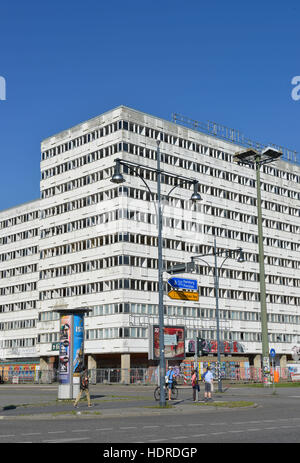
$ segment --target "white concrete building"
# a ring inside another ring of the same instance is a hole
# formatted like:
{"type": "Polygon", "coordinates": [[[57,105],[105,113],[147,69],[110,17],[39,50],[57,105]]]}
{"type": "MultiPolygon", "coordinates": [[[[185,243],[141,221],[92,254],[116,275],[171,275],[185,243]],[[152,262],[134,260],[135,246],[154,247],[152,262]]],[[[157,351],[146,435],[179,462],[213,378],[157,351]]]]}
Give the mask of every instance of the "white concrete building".
{"type": "MultiPolygon", "coordinates": [[[[166,172],[162,182],[162,192],[165,196],[176,183],[168,172],[199,180],[202,203],[194,205],[190,200],[192,186],[180,185],[164,203],[163,235],[164,241],[163,258],[166,266],[189,261],[195,255],[211,253],[215,236],[219,250],[243,248],[247,261],[241,264],[229,258],[221,270],[219,295],[221,340],[239,343],[252,364],[256,362],[261,352],[261,338],[255,173],[251,168],[239,166],[232,162],[232,155],[242,148],[236,144],[126,107],[121,106],[42,141],[41,178],[41,200],[33,204],[40,208],[40,237],[36,243],[39,248],[38,304],[34,312],[36,320],[37,354],[47,362],[58,357],[59,321],[54,309],[63,304],[72,308],[85,306],[93,309],[85,321],[86,336],[85,347],[90,367],[135,367],[148,365],[149,327],[158,323],[157,231],[155,206],[145,185],[139,177],[125,170],[126,183],[118,186],[110,182],[116,157],[145,166],[141,171],[151,190],[156,193],[156,176],[147,167],[156,168],[157,137],[161,140],[162,169],[166,172]]],[[[300,343],[299,301],[300,297],[299,279],[296,270],[300,267],[299,248],[300,207],[299,165],[281,160],[262,168],[262,199],[268,321],[270,347],[275,348],[278,363],[292,354],[292,348],[300,343]]],[[[216,340],[215,294],[212,268],[199,261],[198,278],[199,302],[174,300],[168,297],[167,278],[165,273],[165,325],[186,327],[186,351],[190,340],[197,336],[210,340],[216,340]]],[[[0,326],[17,316],[1,312],[0,326]]],[[[213,266],[213,257],[205,257],[206,262],[213,266]]],[[[1,308],[7,299],[1,294],[0,302],[1,308]]],[[[8,336],[7,331],[1,330],[2,336],[8,336]]],[[[6,264],[1,263],[1,268],[6,270],[6,264]]]]}
{"type": "Polygon", "coordinates": [[[0,359],[17,359],[25,361],[27,359],[38,358],[37,343],[37,326],[39,293],[37,288],[39,276],[38,270],[39,260],[39,199],[0,212],[0,359]]]}

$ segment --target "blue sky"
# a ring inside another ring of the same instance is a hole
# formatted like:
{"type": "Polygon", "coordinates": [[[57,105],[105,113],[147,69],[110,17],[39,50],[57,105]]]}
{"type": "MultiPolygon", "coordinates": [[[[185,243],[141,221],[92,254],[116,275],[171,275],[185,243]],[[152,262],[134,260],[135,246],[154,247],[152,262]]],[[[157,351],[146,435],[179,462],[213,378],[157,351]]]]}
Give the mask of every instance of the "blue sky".
{"type": "Polygon", "coordinates": [[[146,2],[136,0],[107,2],[96,0],[77,1],[3,0],[0,10],[0,75],[6,79],[6,101],[0,100],[0,148],[1,160],[0,209],[8,208],[39,197],[40,143],[42,139],[122,104],[170,120],[172,112],[177,112],[201,121],[211,120],[239,130],[252,139],[265,143],[275,143],[300,152],[299,130],[300,102],[291,99],[292,77],[300,75],[300,2],[295,0],[234,1],[170,0],[146,2]]]}

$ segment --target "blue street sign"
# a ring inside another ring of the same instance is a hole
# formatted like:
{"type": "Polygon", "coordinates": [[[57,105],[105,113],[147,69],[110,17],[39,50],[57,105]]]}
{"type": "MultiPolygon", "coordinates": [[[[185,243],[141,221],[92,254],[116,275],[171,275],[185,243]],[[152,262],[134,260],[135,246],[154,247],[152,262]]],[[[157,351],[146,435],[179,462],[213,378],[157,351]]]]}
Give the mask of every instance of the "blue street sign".
{"type": "Polygon", "coordinates": [[[270,355],[271,357],[275,357],[276,354],[275,349],[271,349],[270,351],[270,355]]]}
{"type": "Polygon", "coordinates": [[[180,278],[175,277],[170,279],[169,278],[168,282],[173,288],[180,289],[184,289],[197,290],[197,280],[180,278]]]}

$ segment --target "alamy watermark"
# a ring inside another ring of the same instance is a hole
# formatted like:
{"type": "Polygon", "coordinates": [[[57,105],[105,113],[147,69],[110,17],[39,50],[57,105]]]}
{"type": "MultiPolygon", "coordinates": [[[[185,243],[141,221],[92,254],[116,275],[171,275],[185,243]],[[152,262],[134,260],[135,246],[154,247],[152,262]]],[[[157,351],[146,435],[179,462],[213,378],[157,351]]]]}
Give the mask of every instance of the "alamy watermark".
{"type": "Polygon", "coordinates": [[[0,100],[6,100],[6,81],[4,77],[2,76],[0,76],[0,100]]]}
{"type": "Polygon", "coordinates": [[[292,90],[291,95],[293,100],[296,101],[300,100],[300,76],[294,76],[292,79],[291,84],[295,86],[292,90]]]}

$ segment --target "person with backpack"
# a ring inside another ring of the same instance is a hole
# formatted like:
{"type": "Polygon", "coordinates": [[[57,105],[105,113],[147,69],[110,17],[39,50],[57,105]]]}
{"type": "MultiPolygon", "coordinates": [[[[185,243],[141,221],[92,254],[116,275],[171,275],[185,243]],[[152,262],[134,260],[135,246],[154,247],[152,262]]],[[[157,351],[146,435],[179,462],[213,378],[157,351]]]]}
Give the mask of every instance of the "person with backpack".
{"type": "Polygon", "coordinates": [[[176,373],[172,366],[169,366],[169,369],[167,373],[166,378],[168,390],[168,397],[171,402],[172,398],[171,400],[171,394],[174,381],[175,381],[176,373]]]}
{"type": "Polygon", "coordinates": [[[197,371],[196,370],[192,370],[192,375],[191,380],[192,384],[193,396],[193,401],[196,401],[197,399],[197,392],[201,391],[200,390],[200,387],[198,383],[197,371]]]}
{"type": "Polygon", "coordinates": [[[90,397],[89,388],[89,382],[88,371],[86,370],[84,370],[80,377],[80,391],[74,403],[74,408],[78,408],[78,403],[83,393],[85,392],[87,399],[88,403],[88,407],[90,407],[92,406],[90,397]]]}

